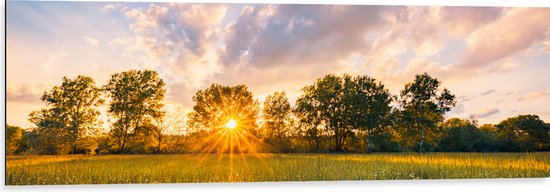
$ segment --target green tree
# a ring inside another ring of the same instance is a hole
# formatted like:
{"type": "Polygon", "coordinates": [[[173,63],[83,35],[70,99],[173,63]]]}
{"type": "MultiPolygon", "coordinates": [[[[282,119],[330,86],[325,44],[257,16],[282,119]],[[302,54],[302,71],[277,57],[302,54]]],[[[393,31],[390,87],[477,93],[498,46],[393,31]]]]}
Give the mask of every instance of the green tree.
{"type": "Polygon", "coordinates": [[[97,118],[100,114],[97,109],[103,102],[100,89],[95,86],[95,81],[90,77],[80,75],[73,79],[63,77],[62,85],[53,87],[49,92],[45,92],[41,99],[47,106],[41,110],[32,112],[29,120],[36,125],[40,133],[52,134],[52,139],[55,139],[71,147],[69,153],[73,154],[80,153],[79,144],[85,137],[96,133],[102,122],[97,118]],[[45,129],[56,129],[54,130],[43,130],[45,129]]]}
{"type": "Polygon", "coordinates": [[[303,88],[304,93],[298,101],[307,103],[298,103],[297,105],[299,114],[299,117],[306,117],[305,121],[310,121],[313,123],[310,130],[316,134],[319,135],[318,125],[322,125],[328,133],[332,135],[330,146],[334,140],[334,151],[344,151],[344,145],[349,137],[352,133],[351,126],[345,124],[344,117],[345,119],[344,96],[344,81],[342,77],[331,74],[317,80],[314,84],[303,88]]]}
{"type": "Polygon", "coordinates": [[[19,146],[23,136],[23,129],[17,126],[6,125],[6,151],[7,155],[14,155],[19,146]]]}
{"type": "Polygon", "coordinates": [[[478,151],[485,152],[493,152],[498,150],[497,147],[497,139],[496,126],[491,124],[485,124],[481,126],[480,125],[479,130],[480,136],[478,144],[478,151]]]}
{"type": "Polygon", "coordinates": [[[426,134],[433,141],[436,136],[436,125],[444,120],[444,114],[449,111],[455,104],[455,96],[447,89],[440,90],[440,81],[425,73],[420,75],[416,75],[414,81],[406,84],[404,90],[401,91],[401,103],[402,110],[400,114],[400,119],[405,129],[401,134],[405,134],[410,138],[418,138],[419,144],[418,149],[420,153],[425,147],[426,134]]]}
{"type": "Polygon", "coordinates": [[[466,120],[462,120],[457,118],[452,118],[440,124],[442,135],[439,141],[438,146],[439,150],[444,151],[457,151],[466,152],[479,151],[479,147],[481,140],[481,134],[474,122],[466,120]]]}
{"type": "Polygon", "coordinates": [[[315,86],[312,85],[302,88],[303,94],[296,100],[296,104],[293,110],[294,115],[298,118],[298,127],[300,128],[299,132],[300,131],[307,141],[310,147],[310,151],[320,152],[321,143],[321,138],[322,129],[321,131],[322,122],[322,118],[320,113],[316,110],[319,106],[319,102],[315,99],[313,93],[315,86]]]}
{"type": "Polygon", "coordinates": [[[259,139],[257,119],[259,111],[259,104],[245,85],[229,86],[225,86],[218,84],[212,84],[206,90],[198,90],[193,97],[195,104],[192,112],[189,113],[189,118],[188,125],[193,131],[200,143],[197,144],[197,150],[209,153],[214,151],[219,152],[233,152],[235,149],[241,152],[255,151],[260,143],[259,139]],[[231,121],[233,125],[230,130],[227,126],[231,121]]]}
{"type": "Polygon", "coordinates": [[[264,122],[263,127],[266,132],[266,136],[265,140],[272,148],[274,152],[288,152],[290,148],[290,140],[289,140],[291,124],[292,124],[290,116],[291,114],[291,107],[285,92],[276,92],[271,95],[267,96],[262,109],[263,118],[264,122]]]}
{"type": "Polygon", "coordinates": [[[354,77],[347,75],[340,76],[332,75],[327,75],[324,77],[316,80],[315,84],[307,86],[302,89],[303,94],[297,101],[295,112],[301,123],[307,125],[309,133],[315,140],[317,144],[317,149],[319,146],[319,126],[323,126],[327,132],[332,135],[331,141],[334,141],[334,151],[344,151],[349,138],[360,130],[366,131],[367,143],[371,144],[370,139],[370,135],[373,129],[379,130],[388,118],[391,108],[389,104],[391,101],[391,96],[382,84],[367,76],[360,76],[354,77]]]}
{"type": "Polygon", "coordinates": [[[385,89],[383,84],[379,82],[377,83],[374,79],[365,75],[363,76],[358,76],[352,79],[348,76],[344,76],[345,81],[350,83],[345,84],[344,99],[348,106],[346,107],[347,111],[345,118],[349,120],[348,124],[352,125],[354,129],[366,131],[367,152],[370,152],[373,145],[371,135],[373,131],[378,135],[382,134],[382,130],[389,122],[389,118],[391,110],[390,104],[392,100],[391,95],[387,89],[385,89]]]}
{"type": "Polygon", "coordinates": [[[25,132],[24,130],[22,140],[20,145],[16,151],[16,153],[21,154],[41,155],[43,154],[47,155],[66,154],[71,152],[70,146],[67,144],[66,139],[67,137],[63,135],[62,129],[53,127],[37,127],[25,132]]]}
{"type": "Polygon", "coordinates": [[[107,85],[103,86],[109,97],[110,101],[108,109],[108,113],[115,119],[110,134],[115,143],[115,152],[126,152],[125,147],[130,143],[146,144],[147,139],[140,137],[149,137],[151,130],[151,120],[162,115],[163,100],[165,92],[165,83],[159,76],[157,72],[149,70],[137,71],[139,70],[131,70],[113,74],[107,85]]]}
{"type": "Polygon", "coordinates": [[[509,118],[500,122],[500,123],[496,125],[496,131],[498,135],[500,142],[501,146],[501,150],[506,151],[528,151],[539,150],[544,149],[547,144],[550,143],[550,137],[549,135],[550,129],[545,122],[544,122],[536,115],[521,115],[509,118]]]}

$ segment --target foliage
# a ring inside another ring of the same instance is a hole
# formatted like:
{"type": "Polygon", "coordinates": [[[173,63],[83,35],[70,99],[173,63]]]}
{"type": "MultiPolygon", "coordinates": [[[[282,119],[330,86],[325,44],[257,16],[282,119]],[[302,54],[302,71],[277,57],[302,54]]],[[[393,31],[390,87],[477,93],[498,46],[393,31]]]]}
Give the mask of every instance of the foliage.
{"type": "Polygon", "coordinates": [[[11,155],[14,154],[19,146],[23,136],[23,129],[19,127],[16,126],[6,125],[6,153],[7,155],[11,155]]]}
{"type": "MultiPolygon", "coordinates": [[[[314,151],[319,152],[321,147],[321,140],[320,138],[322,134],[322,125],[321,114],[316,110],[319,106],[319,102],[315,99],[313,94],[303,94],[296,100],[296,104],[293,112],[299,120],[298,123],[299,131],[309,144],[310,151],[314,151]]],[[[314,90],[314,86],[307,86],[301,89],[305,93],[312,93],[314,90]]]]}
{"type": "Polygon", "coordinates": [[[192,112],[189,113],[189,119],[188,124],[195,136],[201,136],[196,139],[199,150],[206,152],[225,152],[234,150],[239,145],[238,150],[248,151],[256,149],[259,144],[259,139],[257,119],[259,111],[259,104],[245,85],[229,86],[225,86],[218,84],[212,84],[206,90],[198,90],[193,97],[195,104],[192,112]],[[229,130],[224,126],[231,120],[237,121],[237,127],[233,130],[229,130]],[[231,143],[221,141],[225,139],[236,139],[231,143]],[[238,135],[238,137],[232,138],[227,137],[238,135]]]}
{"type": "MultiPolygon", "coordinates": [[[[41,100],[46,103],[46,107],[38,111],[33,111],[29,116],[30,121],[37,126],[38,132],[42,133],[57,141],[45,141],[43,142],[58,143],[54,145],[66,145],[71,147],[68,153],[75,154],[79,152],[79,142],[86,137],[95,134],[101,123],[98,118],[100,114],[97,109],[103,102],[101,96],[100,89],[95,86],[95,81],[90,77],[78,75],[75,79],[71,79],[64,77],[61,85],[53,87],[49,92],[45,92],[41,100]]],[[[48,153],[52,152],[51,149],[48,153]]]]}
{"type": "Polygon", "coordinates": [[[260,105],[245,85],[230,86],[213,84],[203,90],[197,91],[193,98],[195,105],[190,113],[185,113],[180,109],[173,111],[163,111],[164,82],[154,70],[132,70],[113,74],[103,89],[109,102],[107,111],[114,119],[108,132],[100,132],[99,108],[104,102],[99,89],[91,77],[81,76],[71,79],[64,77],[62,84],[45,92],[41,99],[47,106],[29,114],[29,120],[36,127],[23,129],[18,127],[7,125],[6,151],[8,155],[60,154],[157,153],[252,153],[256,152],[293,153],[318,152],[352,152],[357,153],[409,151],[440,151],[489,152],[550,151],[550,124],[543,122],[537,115],[525,115],[509,118],[496,125],[487,124],[478,128],[477,122],[453,118],[443,122],[445,115],[455,104],[455,97],[446,88],[440,89],[441,82],[425,73],[417,75],[414,81],[406,84],[399,97],[391,95],[382,83],[366,75],[353,76],[347,75],[327,75],[302,88],[303,94],[298,97],[294,106],[290,104],[285,92],[276,92],[267,96],[262,105],[260,117],[260,105]],[[231,119],[238,123],[233,129],[225,126],[231,119]]]}
{"type": "Polygon", "coordinates": [[[60,129],[42,129],[36,128],[29,131],[23,132],[23,136],[18,148],[16,151],[17,154],[45,155],[68,154],[71,150],[69,146],[65,145],[64,139],[59,137],[61,134],[59,133],[60,129]]]}
{"type": "Polygon", "coordinates": [[[466,120],[462,120],[457,118],[451,118],[440,125],[442,133],[442,137],[439,139],[438,148],[441,151],[473,152],[476,151],[490,151],[490,147],[483,141],[488,141],[482,130],[478,129],[474,122],[466,120]]]}
{"type": "Polygon", "coordinates": [[[345,124],[344,117],[345,116],[344,112],[345,110],[343,92],[344,94],[344,81],[341,77],[333,75],[327,75],[324,77],[316,80],[314,84],[307,86],[302,89],[303,93],[302,97],[298,100],[297,107],[298,117],[306,117],[301,122],[310,124],[308,131],[316,140],[317,149],[319,145],[318,140],[319,125],[325,128],[325,131],[332,136],[331,143],[334,141],[334,147],[330,147],[335,151],[343,151],[345,142],[353,132],[351,126],[345,124]]]}
{"type": "MultiPolygon", "coordinates": [[[[356,130],[362,130],[367,132],[366,137],[366,149],[368,153],[376,143],[371,140],[371,135],[373,132],[377,135],[381,135],[383,133],[383,129],[388,125],[391,109],[390,104],[392,100],[389,92],[381,82],[377,83],[374,79],[367,76],[358,76],[354,78],[347,76],[343,76],[347,83],[345,87],[344,95],[347,107],[346,108],[346,118],[349,124],[356,130]]],[[[377,140],[381,138],[380,136],[377,140]]]]}
{"type": "MultiPolygon", "coordinates": [[[[335,145],[333,151],[344,151],[348,140],[361,131],[365,132],[367,143],[369,143],[371,132],[375,130],[380,133],[382,128],[387,124],[391,108],[390,105],[391,100],[391,96],[388,91],[382,84],[367,76],[360,76],[354,77],[347,75],[339,76],[331,75],[328,75],[318,80],[312,85],[307,86],[302,89],[304,93],[297,101],[295,112],[299,118],[301,123],[307,127],[307,134],[311,139],[315,139],[316,147],[319,148],[319,126],[324,127],[326,132],[332,136],[335,145]]],[[[367,152],[372,143],[367,146],[367,152]]]]}
{"type": "Polygon", "coordinates": [[[103,87],[110,99],[108,113],[116,120],[112,124],[110,135],[113,140],[115,152],[128,152],[126,148],[128,144],[141,148],[139,151],[145,151],[145,147],[138,144],[145,142],[149,142],[148,138],[152,124],[151,122],[152,118],[156,118],[163,115],[162,111],[164,94],[166,90],[164,89],[165,83],[159,76],[157,72],[149,70],[137,71],[136,69],[119,73],[113,74],[107,85],[103,87]]]}
{"type": "Polygon", "coordinates": [[[437,131],[437,123],[444,121],[444,114],[449,111],[455,104],[455,96],[451,94],[449,90],[445,88],[441,91],[439,87],[441,82],[425,73],[420,75],[416,75],[414,81],[406,84],[404,89],[401,92],[400,102],[401,110],[398,115],[401,125],[399,133],[401,135],[406,147],[411,148],[418,148],[418,152],[428,149],[428,145],[433,145],[439,133],[437,131]],[[417,140],[419,145],[417,147],[417,140]]]}
{"type": "Polygon", "coordinates": [[[501,151],[527,151],[540,150],[544,149],[549,146],[550,140],[550,127],[545,123],[536,115],[520,115],[515,117],[509,118],[503,121],[496,125],[496,131],[497,133],[501,151]]]}
{"type": "Polygon", "coordinates": [[[265,134],[264,140],[267,144],[271,146],[271,152],[289,152],[291,147],[290,138],[292,125],[291,112],[291,107],[286,96],[286,92],[276,92],[271,95],[267,96],[262,109],[263,119],[263,127],[266,133],[265,134]]]}

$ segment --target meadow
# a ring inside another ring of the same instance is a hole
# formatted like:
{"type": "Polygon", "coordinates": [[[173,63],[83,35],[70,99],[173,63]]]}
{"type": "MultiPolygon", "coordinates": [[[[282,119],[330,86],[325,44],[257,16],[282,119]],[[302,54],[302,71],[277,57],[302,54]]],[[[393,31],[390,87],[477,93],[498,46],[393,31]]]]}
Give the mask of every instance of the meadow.
{"type": "Polygon", "coordinates": [[[550,177],[550,152],[540,152],[538,153],[429,153],[425,154],[405,153],[359,154],[227,154],[145,155],[84,155],[50,156],[8,156],[6,167],[6,185],[102,184],[148,183],[227,182],[294,181],[343,180],[388,180],[498,178],[550,177]]]}

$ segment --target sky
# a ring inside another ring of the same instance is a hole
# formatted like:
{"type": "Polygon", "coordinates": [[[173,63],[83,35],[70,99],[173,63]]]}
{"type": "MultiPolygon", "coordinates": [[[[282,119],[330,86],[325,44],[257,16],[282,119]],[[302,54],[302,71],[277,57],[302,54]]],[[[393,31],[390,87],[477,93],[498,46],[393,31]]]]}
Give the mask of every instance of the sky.
{"type": "MultiPolygon", "coordinates": [[[[74,78],[78,75],[88,75],[95,79],[98,86],[105,85],[111,74],[133,69],[155,69],[166,82],[166,111],[189,110],[193,107],[192,97],[197,90],[205,89],[212,83],[231,85],[246,84],[259,101],[276,91],[286,91],[291,103],[301,94],[301,88],[328,74],[368,75],[383,83],[396,96],[406,83],[413,81],[415,74],[427,73],[442,81],[442,85],[456,95],[457,105],[446,117],[475,118],[482,124],[499,122],[507,118],[523,114],[536,114],[546,122],[550,121],[550,8],[470,7],[383,6],[361,5],[316,5],[222,4],[71,2],[19,2],[7,1],[6,6],[7,124],[25,127],[33,127],[28,120],[28,114],[45,106],[39,99],[44,92],[61,83],[62,77],[74,78]]],[[[106,114],[104,106],[100,111],[106,114]]]]}

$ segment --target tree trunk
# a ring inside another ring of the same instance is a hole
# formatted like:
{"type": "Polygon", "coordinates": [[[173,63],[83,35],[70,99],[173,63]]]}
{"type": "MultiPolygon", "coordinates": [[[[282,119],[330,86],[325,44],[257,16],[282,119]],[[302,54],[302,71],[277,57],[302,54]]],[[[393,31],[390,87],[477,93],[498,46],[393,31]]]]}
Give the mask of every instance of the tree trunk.
{"type": "Polygon", "coordinates": [[[371,129],[367,128],[367,153],[369,154],[371,153],[370,148],[371,143],[370,136],[370,130],[371,129]]]}
{"type": "Polygon", "coordinates": [[[121,130],[121,136],[122,134],[121,141],[121,147],[120,145],[119,150],[120,152],[124,151],[124,147],[125,147],[128,136],[128,128],[126,124],[124,130],[121,130]]]}
{"type": "Polygon", "coordinates": [[[161,149],[162,135],[160,131],[159,132],[158,139],[157,152],[160,153],[161,153],[161,149]]]}
{"type": "Polygon", "coordinates": [[[315,146],[317,152],[319,152],[320,148],[319,136],[317,134],[315,137],[316,148],[315,146]]]}
{"type": "Polygon", "coordinates": [[[421,136],[420,147],[419,152],[422,153],[424,139],[424,135],[425,127],[423,122],[421,122],[422,129],[421,132],[421,136]]]}

